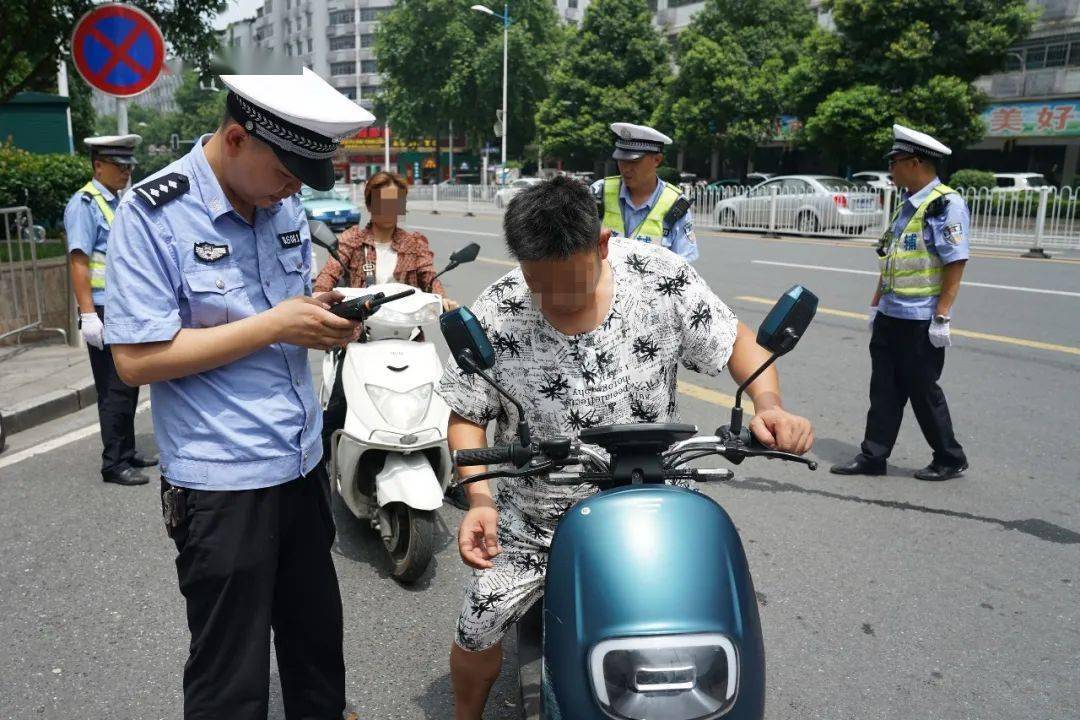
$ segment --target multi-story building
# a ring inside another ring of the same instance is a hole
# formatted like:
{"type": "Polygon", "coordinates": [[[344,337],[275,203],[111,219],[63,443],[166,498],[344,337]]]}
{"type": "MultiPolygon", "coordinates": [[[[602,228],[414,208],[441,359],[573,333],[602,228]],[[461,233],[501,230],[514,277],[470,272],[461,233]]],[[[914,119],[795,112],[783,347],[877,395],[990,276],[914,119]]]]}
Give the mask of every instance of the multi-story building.
{"type": "MultiPolygon", "coordinates": [[[[172,112],[178,110],[174,99],[176,91],[182,82],[182,61],[178,58],[168,58],[156,82],[147,90],[131,99],[132,103],[161,113],[172,112]]],[[[91,104],[98,116],[115,115],[116,111],[116,98],[92,89],[91,104]]]]}
{"type": "Polygon", "coordinates": [[[1080,156],[1080,0],[1032,0],[1032,4],[1039,7],[1041,15],[1031,34],[1007,53],[1005,71],[982,78],[975,84],[990,96],[991,104],[983,115],[988,135],[983,142],[961,153],[953,166],[975,166],[1000,171],[1031,171],[1044,173],[1051,183],[1071,185],[1076,178],[1080,156]]]}

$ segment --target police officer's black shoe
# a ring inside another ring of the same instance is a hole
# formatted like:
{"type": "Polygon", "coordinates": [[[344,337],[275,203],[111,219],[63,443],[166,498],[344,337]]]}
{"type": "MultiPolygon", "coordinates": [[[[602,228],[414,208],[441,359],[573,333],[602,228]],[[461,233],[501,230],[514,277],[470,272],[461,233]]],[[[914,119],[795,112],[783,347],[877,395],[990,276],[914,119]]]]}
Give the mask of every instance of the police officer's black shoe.
{"type": "Polygon", "coordinates": [[[103,474],[103,482],[112,483],[125,486],[132,486],[145,484],[149,482],[149,478],[138,469],[134,467],[126,467],[120,470],[112,471],[103,474]]]}
{"type": "Polygon", "coordinates": [[[145,456],[136,453],[127,461],[131,466],[137,468],[147,468],[155,466],[159,464],[159,458],[157,455],[145,456]]]}
{"type": "Polygon", "coordinates": [[[880,463],[875,463],[867,459],[862,455],[858,455],[852,460],[846,463],[834,465],[830,468],[830,473],[841,475],[856,475],[879,476],[886,474],[886,465],[884,462],[880,463]]]}
{"type": "Polygon", "coordinates": [[[933,462],[924,468],[915,472],[913,477],[925,481],[943,481],[959,477],[968,469],[968,464],[965,463],[957,467],[951,467],[937,464],[933,462]]]}

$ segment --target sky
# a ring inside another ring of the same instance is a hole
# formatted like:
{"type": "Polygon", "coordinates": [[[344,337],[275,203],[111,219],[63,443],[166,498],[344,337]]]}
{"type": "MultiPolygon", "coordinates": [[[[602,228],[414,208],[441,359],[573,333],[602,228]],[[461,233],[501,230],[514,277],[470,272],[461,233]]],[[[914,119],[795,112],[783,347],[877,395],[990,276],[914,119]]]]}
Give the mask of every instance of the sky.
{"type": "Polygon", "coordinates": [[[257,9],[263,5],[263,0],[229,0],[227,9],[217,16],[213,24],[215,29],[221,29],[225,27],[230,23],[235,21],[255,16],[257,9]]]}

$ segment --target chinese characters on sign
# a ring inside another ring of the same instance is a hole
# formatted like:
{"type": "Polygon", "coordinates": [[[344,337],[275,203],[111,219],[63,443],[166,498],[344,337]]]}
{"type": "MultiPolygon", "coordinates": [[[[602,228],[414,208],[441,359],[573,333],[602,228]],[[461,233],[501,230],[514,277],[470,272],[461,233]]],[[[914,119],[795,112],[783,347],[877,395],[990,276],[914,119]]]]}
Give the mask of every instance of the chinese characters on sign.
{"type": "Polygon", "coordinates": [[[982,118],[986,124],[988,137],[1051,136],[1080,136],[1080,101],[1064,100],[1041,102],[992,105],[983,113],[982,118]]]}
{"type": "MultiPolygon", "coordinates": [[[[340,143],[343,148],[351,150],[380,149],[384,147],[385,137],[384,127],[372,126],[360,130],[353,136],[345,139],[340,143]]],[[[426,138],[418,140],[402,140],[394,137],[391,131],[392,150],[397,151],[434,151],[436,144],[434,138],[426,138]]]]}

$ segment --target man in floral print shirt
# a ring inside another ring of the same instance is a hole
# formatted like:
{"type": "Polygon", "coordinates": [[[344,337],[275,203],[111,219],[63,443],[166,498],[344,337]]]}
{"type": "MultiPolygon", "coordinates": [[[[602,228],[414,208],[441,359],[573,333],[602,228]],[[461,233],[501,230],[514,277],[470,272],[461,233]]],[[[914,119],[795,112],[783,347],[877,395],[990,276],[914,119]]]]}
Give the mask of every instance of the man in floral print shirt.
{"type": "MultiPolygon", "coordinates": [[[[492,373],[523,404],[536,437],[576,436],[580,429],[609,424],[676,421],[678,417],[677,366],[716,376],[726,369],[740,383],[770,356],[686,261],[663,247],[616,238],[601,230],[592,196],[583,185],[562,177],[524,190],[511,202],[504,219],[505,241],[521,265],[483,291],[471,309],[484,326],[499,359],[492,373]]],[[[480,720],[489,690],[501,667],[501,637],[542,593],[549,543],[558,520],[575,502],[597,490],[594,486],[553,486],[540,478],[502,481],[496,498],[485,481],[467,486],[470,506],[458,533],[462,561],[477,570],[467,591],[450,657],[456,720],[480,720]]],[[[496,443],[512,441],[518,419],[515,408],[477,377],[463,375],[454,363],[448,363],[438,390],[452,410],[448,434],[451,450],[486,446],[487,423],[496,421],[496,443]]],[[[764,444],[787,451],[804,454],[814,441],[809,421],[781,409],[777,371],[771,367],[747,389],[758,412],[749,427],[764,444]]],[[[486,468],[460,468],[466,476],[486,468]]]]}

